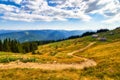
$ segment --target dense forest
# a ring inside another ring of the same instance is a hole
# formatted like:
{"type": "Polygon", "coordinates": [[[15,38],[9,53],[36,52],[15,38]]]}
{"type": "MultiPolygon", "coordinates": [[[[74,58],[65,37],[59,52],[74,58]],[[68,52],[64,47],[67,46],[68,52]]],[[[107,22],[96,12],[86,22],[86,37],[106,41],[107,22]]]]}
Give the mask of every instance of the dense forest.
{"type": "Polygon", "coordinates": [[[23,53],[34,52],[34,50],[36,50],[39,44],[40,45],[41,45],[53,42],[55,41],[37,41],[29,42],[21,43],[18,41],[16,40],[6,39],[4,40],[0,40],[0,51],[9,52],[19,53],[23,53]]]}

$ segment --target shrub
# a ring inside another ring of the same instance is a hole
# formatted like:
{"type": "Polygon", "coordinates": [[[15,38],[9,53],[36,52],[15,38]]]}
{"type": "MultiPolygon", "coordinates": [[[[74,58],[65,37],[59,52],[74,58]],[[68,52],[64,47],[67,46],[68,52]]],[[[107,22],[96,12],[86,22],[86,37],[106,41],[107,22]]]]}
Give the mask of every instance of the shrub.
{"type": "Polygon", "coordinates": [[[12,57],[4,57],[0,58],[0,63],[9,63],[9,62],[18,60],[18,58],[12,57]]]}
{"type": "Polygon", "coordinates": [[[36,62],[38,60],[35,58],[25,58],[27,59],[21,58],[20,61],[25,63],[30,62],[36,62]]]}
{"type": "Polygon", "coordinates": [[[50,56],[54,56],[58,53],[56,52],[52,52],[51,51],[50,56]]]}

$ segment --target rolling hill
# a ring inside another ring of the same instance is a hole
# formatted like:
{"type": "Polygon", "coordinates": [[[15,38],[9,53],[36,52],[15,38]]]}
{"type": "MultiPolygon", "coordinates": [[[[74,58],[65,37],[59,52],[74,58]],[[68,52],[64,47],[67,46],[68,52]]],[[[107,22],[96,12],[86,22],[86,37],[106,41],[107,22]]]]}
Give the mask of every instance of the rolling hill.
{"type": "Polygon", "coordinates": [[[83,30],[79,31],[76,30],[72,31],[58,30],[31,30],[17,31],[12,30],[14,31],[1,30],[3,31],[0,31],[0,39],[2,40],[7,38],[19,40],[20,42],[31,41],[47,40],[54,40],[65,39],[71,36],[80,35],[84,33],[85,32],[87,31],[83,30]]]}
{"type": "Polygon", "coordinates": [[[93,36],[88,36],[80,38],[66,40],[58,42],[51,43],[43,45],[38,46],[38,48],[35,52],[37,53],[35,55],[31,54],[33,52],[26,54],[21,54],[7,53],[1,52],[0,57],[0,62],[3,63],[7,60],[9,61],[7,62],[14,61],[18,61],[16,60],[22,61],[20,62],[14,62],[9,64],[9,66],[12,64],[16,64],[15,66],[20,64],[20,65],[24,66],[26,62],[30,62],[26,64],[30,67],[32,66],[32,69],[27,67],[25,68],[21,68],[13,69],[6,67],[9,69],[0,69],[0,75],[1,73],[0,79],[7,79],[7,80],[19,78],[21,80],[26,80],[24,79],[30,80],[28,79],[43,80],[120,80],[120,35],[120,28],[119,28],[109,31],[96,34],[100,37],[96,38],[91,37],[93,36]],[[40,65],[44,66],[45,67],[43,67],[39,69],[38,67],[37,70],[35,65],[35,70],[34,67],[29,63],[33,64],[33,62],[36,63],[40,63],[36,65],[40,65]],[[81,69],[79,68],[81,64],[86,66],[89,65],[89,67],[85,67],[81,69]],[[66,67],[67,66],[65,65],[70,66],[72,65],[73,67],[65,69],[64,66],[66,67]],[[97,38],[101,38],[102,37],[106,38],[106,40],[100,40],[97,38]],[[62,66],[55,70],[53,66],[57,67],[59,66],[57,65],[62,66]],[[91,60],[96,62],[96,63],[93,67],[93,63],[91,63],[91,60]],[[48,66],[49,69],[51,65],[52,66],[50,70],[46,70],[47,67],[48,66]],[[21,62],[25,62],[24,64],[22,63],[21,62]],[[45,66],[45,65],[47,64],[47,66],[45,66]]]}
{"type": "MultiPolygon", "coordinates": [[[[63,57],[67,56],[72,53],[72,55],[79,57],[91,59],[95,60],[97,64],[97,66],[83,69],[83,70],[79,72],[81,73],[79,77],[81,77],[81,79],[78,78],[77,80],[120,80],[120,48],[120,28],[119,28],[106,32],[96,34],[100,37],[96,38],[91,37],[93,36],[88,36],[81,38],[73,39],[59,42],[55,43],[48,44],[43,46],[39,46],[38,50],[37,51],[46,56],[50,56],[59,57],[64,59],[63,57]],[[104,41],[102,41],[97,38],[102,37],[106,38],[106,40],[104,41]],[[92,44],[94,45],[91,45],[92,44]],[[89,46],[90,45],[92,46],[89,46]]],[[[71,60],[71,62],[73,61],[74,63],[74,60],[71,60]]],[[[69,61],[68,62],[69,64],[69,61]]]]}

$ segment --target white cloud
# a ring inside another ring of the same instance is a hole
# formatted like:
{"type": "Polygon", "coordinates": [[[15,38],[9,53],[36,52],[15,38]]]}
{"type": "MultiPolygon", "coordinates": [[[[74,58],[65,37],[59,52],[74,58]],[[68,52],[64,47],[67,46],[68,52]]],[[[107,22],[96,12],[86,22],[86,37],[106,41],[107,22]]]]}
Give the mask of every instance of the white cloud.
{"type": "MultiPolygon", "coordinates": [[[[9,11],[13,11],[13,6],[6,5],[0,4],[0,11],[9,11]]],[[[0,13],[1,13],[2,12],[0,12],[0,13]]]]}
{"type": "MultiPolygon", "coordinates": [[[[118,21],[118,19],[115,19],[117,18],[112,16],[119,16],[118,14],[120,11],[120,4],[119,0],[62,0],[64,1],[60,3],[53,7],[54,6],[49,6],[47,0],[9,0],[16,3],[20,5],[22,7],[17,7],[13,5],[10,5],[0,4],[0,13],[3,13],[4,15],[5,16],[0,16],[1,18],[6,19],[12,20],[29,21],[49,21],[60,20],[65,21],[70,18],[75,18],[80,19],[84,21],[91,21],[89,20],[94,19],[94,16],[90,16],[89,14],[100,14],[107,18],[109,20],[103,22],[105,22],[112,21],[110,22],[118,21]]],[[[55,0],[51,0],[53,1],[55,0]]],[[[60,0],[56,0],[58,1],[60,0]]]]}
{"type": "Polygon", "coordinates": [[[23,0],[10,0],[18,4],[20,4],[22,1],[23,0]]]}
{"type": "Polygon", "coordinates": [[[119,22],[120,20],[120,13],[111,18],[107,20],[102,21],[105,23],[110,23],[119,22]]]}

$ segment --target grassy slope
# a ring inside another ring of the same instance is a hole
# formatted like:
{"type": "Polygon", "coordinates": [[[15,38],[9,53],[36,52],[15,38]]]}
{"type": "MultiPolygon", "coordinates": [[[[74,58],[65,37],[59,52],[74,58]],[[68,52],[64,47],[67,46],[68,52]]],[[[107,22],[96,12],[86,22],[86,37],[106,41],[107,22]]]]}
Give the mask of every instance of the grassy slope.
{"type": "Polygon", "coordinates": [[[84,76],[86,76],[90,77],[90,76],[99,78],[100,79],[110,80],[111,79],[116,80],[120,80],[120,75],[119,77],[120,73],[120,29],[116,29],[118,30],[111,31],[115,34],[113,35],[108,34],[111,32],[103,33],[101,33],[100,36],[104,36],[107,37],[108,41],[104,42],[99,42],[99,41],[96,43],[97,44],[88,49],[80,53],[76,53],[75,55],[84,57],[89,58],[91,58],[95,60],[98,64],[96,67],[88,68],[89,69],[84,69],[83,72],[84,76]]]}
{"type": "MultiPolygon", "coordinates": [[[[39,52],[38,51],[42,54],[40,56],[36,55],[33,57],[36,57],[41,60],[42,58],[46,61],[51,61],[53,62],[55,60],[59,62],[75,62],[78,60],[83,60],[81,59],[77,59],[73,57],[72,58],[66,55],[70,52],[82,48],[83,48],[92,42],[97,42],[95,45],[88,49],[82,52],[76,53],[75,55],[94,59],[97,63],[98,65],[94,67],[88,68],[83,69],[85,70],[77,70],[73,69],[56,71],[50,71],[35,69],[16,69],[4,70],[0,70],[0,79],[6,80],[6,79],[8,80],[13,79],[11,80],[16,80],[17,77],[18,79],[19,80],[57,80],[120,80],[120,42],[120,29],[115,29],[117,30],[111,31],[115,34],[113,35],[108,34],[111,32],[100,33],[99,35],[102,36],[107,37],[108,40],[104,42],[99,41],[95,39],[91,38],[91,36],[89,36],[82,38],[68,40],[55,43],[48,44],[43,46],[39,46],[39,49],[35,52],[39,52]]],[[[28,58],[28,55],[24,55],[25,57],[27,56],[28,58]]],[[[5,54],[4,56],[6,56],[5,54]]],[[[29,56],[31,56],[30,54],[29,56]]]]}

